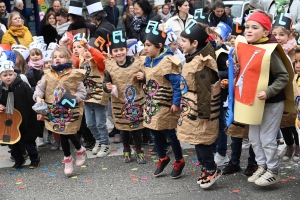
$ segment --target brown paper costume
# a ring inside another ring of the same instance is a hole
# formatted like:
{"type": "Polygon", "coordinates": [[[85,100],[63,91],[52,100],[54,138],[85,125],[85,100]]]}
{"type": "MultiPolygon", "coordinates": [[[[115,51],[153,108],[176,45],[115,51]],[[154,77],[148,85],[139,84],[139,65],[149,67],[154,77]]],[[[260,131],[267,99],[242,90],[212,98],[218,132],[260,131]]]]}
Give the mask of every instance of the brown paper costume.
{"type": "Polygon", "coordinates": [[[295,99],[294,102],[295,107],[294,107],[296,111],[295,125],[298,129],[299,128],[298,125],[299,117],[298,117],[300,114],[300,107],[299,102],[300,104],[300,80],[299,75],[296,74],[294,78],[293,83],[294,99],[295,99]]]}
{"type": "Polygon", "coordinates": [[[101,74],[98,69],[97,65],[95,63],[94,59],[92,58],[88,61],[84,62],[84,58],[80,58],[80,69],[82,69],[86,70],[86,71],[83,82],[87,92],[87,96],[86,97],[85,102],[88,102],[100,104],[106,106],[109,98],[109,94],[103,91],[103,87],[102,85],[104,77],[101,74]]]}
{"type": "Polygon", "coordinates": [[[238,36],[235,43],[237,52],[238,62],[240,65],[240,72],[238,76],[235,80],[234,96],[235,100],[234,107],[234,120],[241,123],[254,125],[261,124],[262,119],[264,110],[265,101],[256,98],[256,94],[264,90],[268,87],[269,74],[270,68],[270,60],[272,52],[277,49],[286,68],[289,74],[290,79],[284,90],[287,99],[285,101],[285,112],[294,112],[292,81],[294,76],[292,67],[290,62],[280,45],[276,44],[250,45],[248,44],[243,36],[238,36]]]}
{"type": "Polygon", "coordinates": [[[67,110],[67,109],[61,106],[59,102],[61,98],[66,91],[70,92],[72,94],[76,93],[78,86],[82,82],[84,78],[85,70],[72,69],[68,68],[61,76],[58,76],[56,72],[51,70],[44,70],[44,78],[47,90],[45,92],[45,102],[47,103],[49,108],[48,113],[45,117],[45,125],[47,129],[53,132],[60,134],[75,134],[79,130],[82,118],[83,112],[83,102],[77,103],[76,104],[76,100],[68,103],[75,104],[75,108],[67,110]]]}
{"type": "Polygon", "coordinates": [[[141,82],[136,78],[135,74],[143,69],[144,67],[142,60],[136,57],[135,60],[131,65],[126,68],[122,68],[117,65],[115,60],[104,60],[107,72],[109,72],[112,79],[112,84],[116,85],[118,93],[118,98],[113,95],[111,97],[112,115],[113,113],[114,123],[117,129],[122,130],[131,131],[141,129],[143,128],[143,105],[145,101],[145,97],[141,82]]]}
{"type": "Polygon", "coordinates": [[[229,136],[239,138],[248,138],[249,129],[249,125],[242,124],[237,122],[233,122],[228,128],[226,131],[226,134],[229,136]]]}
{"type": "MultiPolygon", "coordinates": [[[[182,77],[181,81],[182,95],[181,103],[182,109],[180,116],[178,120],[177,132],[177,136],[180,141],[186,142],[190,144],[200,144],[209,145],[213,143],[217,139],[219,127],[219,123],[220,103],[221,95],[220,80],[210,85],[211,89],[210,95],[206,97],[209,104],[207,113],[204,115],[208,115],[208,119],[202,119],[199,116],[204,109],[198,107],[199,104],[197,94],[197,84],[196,80],[195,75],[198,72],[204,71],[205,68],[209,68],[218,73],[217,65],[215,60],[209,55],[204,57],[200,53],[200,55],[194,57],[193,60],[185,64],[182,71],[182,77]]],[[[205,78],[204,74],[199,77],[205,78]]],[[[203,107],[203,103],[199,105],[203,107]]]]}
{"type": "Polygon", "coordinates": [[[165,78],[165,75],[170,74],[179,74],[181,61],[178,57],[172,56],[165,56],[159,63],[158,65],[152,68],[150,67],[145,67],[146,87],[148,95],[144,107],[144,127],[155,130],[168,130],[173,129],[177,127],[177,122],[180,112],[173,113],[171,110],[173,95],[173,89],[170,81],[165,78]]]}

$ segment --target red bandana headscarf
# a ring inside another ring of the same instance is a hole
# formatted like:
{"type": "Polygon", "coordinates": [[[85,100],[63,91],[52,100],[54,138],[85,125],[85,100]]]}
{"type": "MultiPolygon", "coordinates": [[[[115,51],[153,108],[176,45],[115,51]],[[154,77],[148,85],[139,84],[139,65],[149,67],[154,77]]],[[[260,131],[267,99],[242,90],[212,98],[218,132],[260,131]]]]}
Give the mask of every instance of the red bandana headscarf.
{"type": "Polygon", "coordinates": [[[272,23],[268,16],[265,15],[265,14],[258,12],[254,12],[256,13],[251,14],[249,18],[248,17],[247,21],[255,21],[262,25],[266,30],[270,31],[271,29],[272,23]]]}

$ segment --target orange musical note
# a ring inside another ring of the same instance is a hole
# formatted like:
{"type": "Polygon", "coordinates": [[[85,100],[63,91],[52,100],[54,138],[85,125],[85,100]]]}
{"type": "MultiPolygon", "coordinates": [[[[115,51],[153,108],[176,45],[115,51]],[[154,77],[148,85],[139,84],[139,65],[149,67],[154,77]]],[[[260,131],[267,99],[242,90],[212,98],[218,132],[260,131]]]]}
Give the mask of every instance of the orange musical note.
{"type": "Polygon", "coordinates": [[[103,51],[103,47],[106,41],[105,40],[105,39],[100,36],[94,41],[94,45],[98,47],[100,46],[100,50],[103,51]]]}
{"type": "Polygon", "coordinates": [[[240,23],[236,22],[236,33],[242,33],[242,30],[239,29],[239,24],[240,23]]]}

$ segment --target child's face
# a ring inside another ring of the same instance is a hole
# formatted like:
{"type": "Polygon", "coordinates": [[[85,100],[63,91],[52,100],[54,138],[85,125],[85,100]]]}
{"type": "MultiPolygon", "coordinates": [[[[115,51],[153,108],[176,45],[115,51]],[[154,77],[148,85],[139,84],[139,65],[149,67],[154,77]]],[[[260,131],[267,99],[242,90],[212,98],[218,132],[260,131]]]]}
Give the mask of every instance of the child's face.
{"type": "Polygon", "coordinates": [[[220,37],[216,36],[215,40],[217,44],[221,44],[220,45],[224,44],[224,42],[220,37]]]}
{"type": "Polygon", "coordinates": [[[45,61],[44,64],[44,69],[49,68],[51,67],[52,63],[52,61],[45,61]]]}
{"type": "Polygon", "coordinates": [[[53,60],[52,58],[53,64],[56,66],[57,65],[66,63],[67,61],[66,57],[60,52],[59,51],[55,51],[53,54],[53,60]]]}
{"type": "Polygon", "coordinates": [[[230,43],[232,48],[233,46],[234,48],[235,44],[236,36],[232,35],[231,36],[230,43]]]}
{"type": "Polygon", "coordinates": [[[127,51],[128,50],[124,47],[120,48],[116,48],[112,49],[111,56],[112,54],[112,57],[117,61],[115,62],[121,63],[123,64],[126,59],[127,51]]]}
{"type": "Polygon", "coordinates": [[[264,29],[262,25],[255,21],[247,21],[246,23],[245,30],[244,34],[247,41],[247,42],[252,43],[254,43],[261,39],[261,38],[266,37],[268,36],[269,32],[270,31],[264,30],[264,29]]]}
{"type": "Polygon", "coordinates": [[[30,55],[30,60],[35,62],[36,61],[43,59],[42,58],[42,56],[41,55],[37,55],[35,52],[31,52],[30,55]]]}
{"type": "Polygon", "coordinates": [[[0,78],[4,83],[6,86],[9,86],[13,81],[15,77],[14,71],[10,71],[10,70],[8,71],[4,71],[0,74],[0,78]]]}
{"type": "Polygon", "coordinates": [[[144,44],[144,51],[146,55],[147,56],[152,58],[157,57],[160,53],[160,49],[155,47],[154,44],[153,45],[150,41],[146,40],[144,44]]]}
{"type": "Polygon", "coordinates": [[[178,41],[176,40],[174,41],[168,45],[169,47],[172,51],[173,52],[175,52],[177,50],[178,46],[178,41]]]}
{"type": "Polygon", "coordinates": [[[79,55],[83,54],[85,51],[84,47],[80,44],[80,41],[76,41],[78,42],[74,42],[73,45],[73,52],[74,56],[79,57],[79,55]]]}
{"type": "Polygon", "coordinates": [[[294,64],[295,70],[298,75],[300,75],[300,53],[296,53],[295,56],[294,64]]]}
{"type": "Polygon", "coordinates": [[[272,33],[278,42],[279,43],[282,45],[287,43],[288,39],[289,39],[289,35],[284,31],[282,27],[277,27],[273,29],[272,32],[272,33]]]}
{"type": "Polygon", "coordinates": [[[88,60],[92,57],[90,52],[86,49],[85,50],[85,51],[83,55],[85,60],[88,60]]]}
{"type": "Polygon", "coordinates": [[[181,37],[182,42],[181,43],[181,47],[183,51],[183,54],[192,54],[195,48],[195,47],[192,46],[189,39],[187,38],[181,37]]]}

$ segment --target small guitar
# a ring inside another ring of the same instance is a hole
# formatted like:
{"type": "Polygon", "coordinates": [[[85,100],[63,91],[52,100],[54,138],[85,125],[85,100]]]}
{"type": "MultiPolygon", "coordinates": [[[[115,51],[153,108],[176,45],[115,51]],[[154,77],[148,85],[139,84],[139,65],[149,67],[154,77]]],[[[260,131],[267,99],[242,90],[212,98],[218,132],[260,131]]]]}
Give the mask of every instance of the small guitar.
{"type": "Polygon", "coordinates": [[[19,127],[22,121],[22,117],[19,111],[15,109],[14,108],[14,97],[12,92],[11,91],[8,95],[6,108],[6,112],[4,113],[5,112],[0,113],[0,144],[13,144],[17,143],[20,139],[21,137],[19,129],[19,127]]]}

